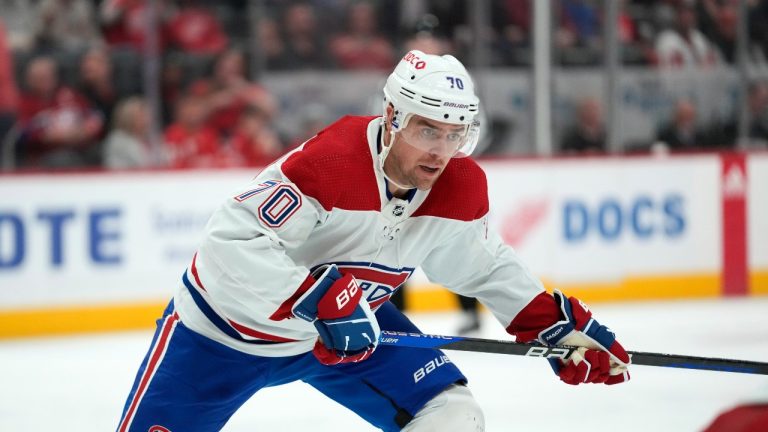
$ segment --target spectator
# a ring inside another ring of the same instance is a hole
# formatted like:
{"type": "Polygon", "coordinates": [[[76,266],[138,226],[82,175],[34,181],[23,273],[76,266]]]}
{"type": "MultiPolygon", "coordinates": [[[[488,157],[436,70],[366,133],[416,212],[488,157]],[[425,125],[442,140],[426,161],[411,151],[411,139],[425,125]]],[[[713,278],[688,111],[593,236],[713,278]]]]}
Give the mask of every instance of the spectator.
{"type": "Polygon", "coordinates": [[[113,65],[109,53],[105,47],[95,47],[88,50],[80,60],[78,89],[90,102],[95,108],[99,110],[108,124],[112,119],[112,113],[117,102],[125,96],[124,92],[117,88],[113,74],[113,65]]]}
{"type": "Polygon", "coordinates": [[[768,2],[761,0],[750,0],[748,3],[748,25],[750,40],[754,44],[753,49],[763,60],[768,59],[768,28],[765,24],[768,20],[768,2]]]}
{"type": "Polygon", "coordinates": [[[529,64],[531,60],[531,21],[532,15],[531,0],[498,0],[494,2],[495,8],[491,17],[492,24],[498,35],[494,43],[495,58],[499,59],[499,64],[510,65],[518,65],[529,64]]]}
{"type": "Polygon", "coordinates": [[[221,54],[215,61],[213,74],[210,79],[200,80],[192,85],[192,92],[204,98],[206,105],[210,111],[209,125],[225,137],[230,137],[243,111],[248,107],[254,107],[258,109],[271,120],[275,115],[277,108],[276,102],[272,96],[265,88],[249,81],[246,75],[246,66],[243,52],[237,49],[230,49],[221,54]]]}
{"type": "Polygon", "coordinates": [[[688,4],[681,2],[675,7],[676,19],[674,27],[663,31],[658,34],[656,41],[656,49],[658,57],[659,66],[667,68],[679,68],[710,67],[721,63],[720,54],[712,44],[696,27],[697,21],[694,9],[688,4]]]}
{"type": "Polygon", "coordinates": [[[165,129],[165,142],[170,154],[170,163],[172,167],[177,168],[215,167],[219,165],[219,139],[216,130],[207,125],[207,117],[209,112],[205,98],[195,95],[188,95],[179,99],[175,107],[174,122],[165,129]]]}
{"type": "Polygon", "coordinates": [[[270,118],[257,108],[249,107],[242,112],[230,143],[231,150],[236,156],[236,164],[248,166],[265,166],[282,153],[282,145],[277,135],[270,125],[270,118]]]}
{"type": "Polygon", "coordinates": [[[725,61],[733,65],[736,60],[736,44],[738,24],[738,5],[731,2],[720,2],[716,0],[704,0],[697,3],[698,15],[700,24],[698,29],[717,46],[725,61]]]}
{"type": "Polygon", "coordinates": [[[586,98],[579,102],[577,108],[575,125],[565,134],[561,143],[561,151],[569,153],[600,153],[605,152],[605,128],[601,104],[596,98],[586,98]]]}
{"type": "Polygon", "coordinates": [[[285,44],[284,60],[280,61],[292,69],[326,69],[334,66],[332,59],[328,54],[327,44],[324,35],[318,30],[317,17],[314,9],[309,3],[300,2],[289,4],[283,13],[282,26],[284,33],[283,39],[285,44]]]}
{"type": "Polygon", "coordinates": [[[32,49],[34,36],[33,31],[37,18],[36,7],[36,3],[29,0],[0,0],[0,9],[7,33],[8,43],[12,51],[26,52],[32,49]]]}
{"type": "Polygon", "coordinates": [[[506,27],[503,31],[505,38],[514,46],[528,46],[532,28],[531,23],[532,15],[531,0],[502,0],[500,13],[495,18],[503,18],[506,27]]]}
{"type": "Polygon", "coordinates": [[[15,121],[18,105],[18,100],[19,96],[14,76],[13,63],[13,57],[8,45],[6,30],[2,18],[0,18],[0,167],[2,164],[3,148],[2,144],[6,135],[11,129],[15,121]]]}
{"type": "Polygon", "coordinates": [[[202,55],[210,55],[218,53],[225,49],[228,43],[228,39],[217,18],[210,10],[203,6],[196,0],[185,0],[180,2],[182,6],[170,18],[166,24],[168,40],[170,45],[186,53],[202,55]]]}
{"type": "Polygon", "coordinates": [[[116,107],[111,130],[105,141],[104,148],[104,166],[110,169],[144,168],[159,164],[154,164],[153,154],[149,138],[150,124],[149,111],[145,102],[142,98],[133,96],[120,101],[116,107]]]}
{"type": "Polygon", "coordinates": [[[376,17],[376,11],[372,3],[365,2],[352,4],[348,11],[345,31],[334,38],[330,45],[331,51],[337,64],[344,69],[371,69],[388,70],[393,66],[395,59],[394,50],[391,43],[378,32],[376,17]]]}
{"type": "MultiPolygon", "coordinates": [[[[139,52],[144,52],[145,38],[147,31],[146,17],[148,12],[148,5],[147,0],[102,0],[99,11],[99,20],[103,29],[104,36],[109,45],[113,47],[126,48],[139,52]]],[[[159,9],[157,18],[161,28],[171,11],[167,4],[169,0],[158,0],[159,9]]],[[[158,49],[162,50],[166,44],[166,37],[161,31],[158,49]]]]}
{"type": "Polygon", "coordinates": [[[561,21],[557,31],[558,39],[564,47],[575,46],[593,47],[597,46],[600,38],[600,23],[597,9],[593,1],[585,0],[560,0],[560,9],[561,21]]]}
{"type": "Polygon", "coordinates": [[[35,30],[37,48],[43,51],[54,50],[62,50],[73,53],[79,53],[101,41],[101,35],[97,27],[93,3],[88,0],[42,0],[38,7],[37,14],[38,19],[35,30]]]}
{"type": "Polygon", "coordinates": [[[286,50],[277,21],[270,18],[261,18],[258,23],[257,28],[259,48],[265,68],[269,70],[282,70],[290,68],[290,63],[287,58],[286,50]]]}
{"type": "Polygon", "coordinates": [[[689,100],[679,100],[675,105],[672,122],[662,127],[657,136],[657,142],[661,143],[671,150],[694,150],[701,149],[708,144],[708,137],[697,127],[697,112],[695,107],[689,100]]]}
{"type": "Polygon", "coordinates": [[[627,45],[635,44],[639,42],[639,31],[636,23],[632,15],[627,10],[627,0],[619,0],[617,23],[617,33],[620,43],[627,45]]]}
{"type": "Polygon", "coordinates": [[[37,57],[28,63],[25,73],[26,91],[21,95],[19,121],[23,131],[21,145],[26,165],[55,168],[96,166],[100,161],[98,138],[103,130],[103,117],[88,102],[82,95],[69,87],[60,85],[57,73],[57,64],[49,57],[37,57]]]}

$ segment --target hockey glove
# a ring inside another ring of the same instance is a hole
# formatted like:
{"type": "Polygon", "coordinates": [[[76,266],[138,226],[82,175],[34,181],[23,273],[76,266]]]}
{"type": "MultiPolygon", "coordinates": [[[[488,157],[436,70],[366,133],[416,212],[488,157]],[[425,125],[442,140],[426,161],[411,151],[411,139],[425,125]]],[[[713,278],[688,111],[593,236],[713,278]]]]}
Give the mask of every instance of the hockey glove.
{"type": "Polygon", "coordinates": [[[378,343],[380,331],[377,321],[367,302],[362,297],[362,291],[352,274],[342,275],[335,265],[320,267],[313,274],[316,281],[296,302],[292,309],[293,315],[306,321],[313,322],[320,336],[312,352],[322,364],[329,365],[361,361],[367,359],[374,351],[378,343]]]}
{"type": "Polygon", "coordinates": [[[628,381],[630,377],[627,367],[630,362],[629,356],[610,329],[596,321],[592,316],[591,312],[584,303],[573,297],[568,298],[558,290],[554,290],[553,297],[560,310],[561,317],[559,321],[539,333],[539,341],[548,345],[569,345],[583,347],[573,354],[569,360],[549,359],[552,368],[562,381],[574,385],[582,383],[603,383],[611,385],[628,381]]]}

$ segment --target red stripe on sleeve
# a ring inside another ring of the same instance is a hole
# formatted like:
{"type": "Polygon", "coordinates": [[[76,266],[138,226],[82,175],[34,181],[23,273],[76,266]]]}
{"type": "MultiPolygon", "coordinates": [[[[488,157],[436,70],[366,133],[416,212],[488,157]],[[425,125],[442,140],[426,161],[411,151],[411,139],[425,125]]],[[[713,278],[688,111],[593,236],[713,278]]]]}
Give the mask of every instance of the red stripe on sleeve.
{"type": "Polygon", "coordinates": [[[196,252],[193,257],[192,263],[191,266],[191,272],[198,287],[200,287],[203,291],[207,291],[201,282],[201,281],[198,274],[196,266],[196,262],[197,252],[196,252]]]}
{"type": "Polygon", "coordinates": [[[279,321],[293,317],[292,308],[295,303],[316,281],[310,274],[299,287],[294,294],[282,303],[278,308],[269,318],[274,321],[279,321]]]}

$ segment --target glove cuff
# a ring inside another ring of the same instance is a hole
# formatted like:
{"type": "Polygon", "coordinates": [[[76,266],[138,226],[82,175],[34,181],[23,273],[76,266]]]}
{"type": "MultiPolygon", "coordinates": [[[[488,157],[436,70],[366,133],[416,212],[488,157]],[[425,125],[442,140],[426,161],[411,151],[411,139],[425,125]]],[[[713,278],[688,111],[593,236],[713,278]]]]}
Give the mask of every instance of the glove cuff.
{"type": "Polygon", "coordinates": [[[573,333],[575,329],[574,324],[567,320],[561,320],[541,331],[538,335],[538,340],[542,343],[550,346],[564,344],[561,341],[573,333]]]}
{"type": "Polygon", "coordinates": [[[316,281],[295,301],[291,311],[294,316],[309,322],[314,322],[318,317],[318,305],[325,294],[336,281],[343,277],[335,265],[329,265],[315,271],[307,278],[312,278],[316,281]]]}

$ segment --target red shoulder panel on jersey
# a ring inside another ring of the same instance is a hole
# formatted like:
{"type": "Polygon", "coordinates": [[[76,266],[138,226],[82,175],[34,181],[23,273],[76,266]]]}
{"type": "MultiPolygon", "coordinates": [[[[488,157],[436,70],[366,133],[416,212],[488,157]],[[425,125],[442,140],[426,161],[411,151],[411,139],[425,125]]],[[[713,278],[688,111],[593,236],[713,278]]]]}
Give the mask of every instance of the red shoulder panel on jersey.
{"type": "Polygon", "coordinates": [[[432,216],[467,221],[479,219],[487,213],[489,209],[486,177],[484,172],[474,160],[467,158],[454,158],[449,163],[432,188],[427,198],[412,216],[432,216]]]}
{"type": "Polygon", "coordinates": [[[373,169],[372,157],[367,140],[367,125],[376,117],[345,116],[323,130],[305,144],[303,149],[294,153],[284,161],[281,167],[284,174],[306,195],[318,200],[325,210],[339,208],[349,210],[380,210],[380,201],[378,187],[373,169]]]}

